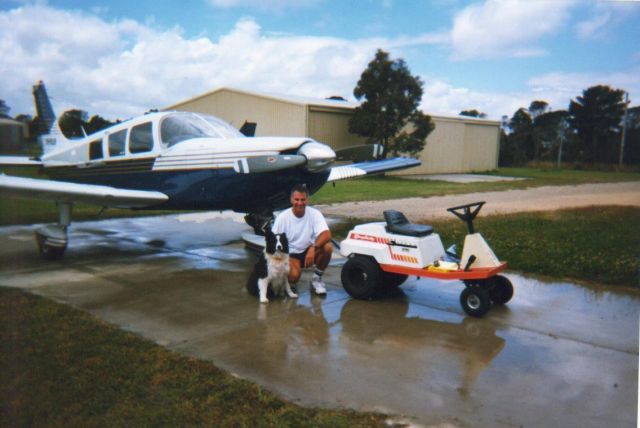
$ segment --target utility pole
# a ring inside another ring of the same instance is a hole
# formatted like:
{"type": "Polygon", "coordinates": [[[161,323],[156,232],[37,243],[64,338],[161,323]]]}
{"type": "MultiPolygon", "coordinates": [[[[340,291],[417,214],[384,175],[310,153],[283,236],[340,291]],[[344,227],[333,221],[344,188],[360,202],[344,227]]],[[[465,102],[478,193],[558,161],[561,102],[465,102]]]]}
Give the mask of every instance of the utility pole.
{"type": "Polygon", "coordinates": [[[619,159],[619,167],[623,166],[624,155],[624,151],[626,135],[627,121],[628,113],[629,95],[627,91],[625,94],[625,109],[623,117],[623,125],[620,144],[619,159]]]}

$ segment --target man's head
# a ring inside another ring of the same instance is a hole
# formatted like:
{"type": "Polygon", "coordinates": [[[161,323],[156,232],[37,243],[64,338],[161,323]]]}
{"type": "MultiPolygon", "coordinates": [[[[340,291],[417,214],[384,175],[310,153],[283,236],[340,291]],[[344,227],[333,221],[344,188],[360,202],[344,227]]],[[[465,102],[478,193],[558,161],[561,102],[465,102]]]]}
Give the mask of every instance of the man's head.
{"type": "Polygon", "coordinates": [[[290,200],[292,207],[293,212],[296,217],[300,217],[304,216],[306,207],[308,202],[309,193],[307,188],[303,185],[297,185],[293,187],[290,196],[290,200]]]}

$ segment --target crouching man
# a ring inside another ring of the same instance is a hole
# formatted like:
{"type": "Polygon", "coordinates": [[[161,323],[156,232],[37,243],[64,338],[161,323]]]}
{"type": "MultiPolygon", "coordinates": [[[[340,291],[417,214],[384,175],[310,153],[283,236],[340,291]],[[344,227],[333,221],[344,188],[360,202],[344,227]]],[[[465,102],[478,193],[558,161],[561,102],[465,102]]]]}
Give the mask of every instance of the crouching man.
{"type": "Polygon", "coordinates": [[[331,259],[333,248],[331,242],[331,233],[324,217],[319,210],[308,206],[309,193],[305,185],[296,185],[292,190],[290,196],[291,208],[283,211],[278,215],[272,227],[273,233],[286,233],[289,243],[290,256],[289,261],[290,266],[288,278],[291,285],[295,284],[299,281],[303,268],[308,268],[315,265],[315,271],[311,281],[311,291],[319,295],[326,295],[326,288],[322,276],[331,259]]]}

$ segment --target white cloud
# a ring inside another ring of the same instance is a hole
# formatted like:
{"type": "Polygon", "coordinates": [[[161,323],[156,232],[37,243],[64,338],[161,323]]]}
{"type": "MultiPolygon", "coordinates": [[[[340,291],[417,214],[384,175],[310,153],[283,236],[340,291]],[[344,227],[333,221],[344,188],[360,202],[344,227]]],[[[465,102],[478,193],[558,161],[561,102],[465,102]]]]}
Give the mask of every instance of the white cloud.
{"type": "Polygon", "coordinates": [[[596,85],[604,85],[612,87],[614,89],[622,89],[628,92],[633,105],[637,105],[640,100],[640,65],[625,71],[609,73],[572,73],[556,72],[547,74],[529,79],[528,84],[533,94],[538,94],[537,99],[542,99],[546,100],[556,109],[567,109],[570,100],[582,95],[583,90],[596,85]]]}
{"type": "Polygon", "coordinates": [[[456,87],[444,82],[431,80],[424,88],[424,94],[420,108],[428,114],[439,115],[457,115],[464,110],[476,109],[488,115],[487,119],[500,120],[503,115],[511,116],[518,108],[529,105],[531,99],[529,94],[519,93],[512,93],[508,94],[483,91],[476,91],[462,87],[456,87]]]}
{"type": "Polygon", "coordinates": [[[30,88],[37,81],[44,79],[58,113],[70,108],[77,108],[112,119],[138,115],[152,108],[161,108],[220,86],[230,86],[253,90],[318,97],[337,95],[350,98],[361,73],[372,58],[377,48],[400,50],[404,47],[437,43],[442,36],[428,34],[415,38],[346,40],[341,38],[301,36],[264,33],[258,23],[251,19],[242,19],[226,34],[215,41],[205,37],[186,38],[180,28],[161,31],[131,20],[108,22],[94,15],[64,11],[43,4],[27,6],[0,13],[0,76],[0,96],[12,108],[11,115],[33,112],[30,88]]]}
{"type": "Polygon", "coordinates": [[[511,56],[537,56],[545,54],[545,50],[536,44],[540,38],[558,32],[569,18],[569,10],[574,5],[575,0],[554,1],[542,0],[530,1],[508,0],[488,0],[483,3],[471,5],[464,9],[455,16],[450,36],[453,50],[452,59],[465,60],[475,58],[487,58],[511,56]]]}
{"type": "Polygon", "coordinates": [[[151,108],[160,108],[219,86],[235,86],[250,89],[313,96],[341,95],[349,97],[361,72],[372,57],[377,47],[386,45],[384,40],[349,41],[337,38],[273,35],[265,35],[258,24],[250,19],[239,20],[231,31],[216,41],[205,38],[185,38],[178,27],[162,32],[131,21],[106,22],[97,17],[77,12],[62,11],[45,5],[33,5],[0,13],[0,74],[4,77],[0,83],[0,96],[12,108],[11,115],[31,112],[30,86],[42,78],[47,85],[57,111],[73,107],[110,118],[121,118],[142,113],[151,108]]]}
{"type": "Polygon", "coordinates": [[[208,3],[212,6],[218,8],[223,8],[227,9],[234,8],[244,8],[264,10],[282,11],[291,8],[300,8],[310,6],[316,4],[320,0],[271,0],[267,1],[261,0],[208,0],[208,3]]]}
{"type": "Polygon", "coordinates": [[[456,87],[442,81],[428,77],[422,77],[426,82],[421,107],[427,113],[436,114],[455,115],[465,109],[476,109],[487,114],[489,119],[498,120],[504,115],[511,117],[515,111],[521,107],[528,107],[533,100],[545,100],[553,110],[561,110],[568,109],[570,101],[578,96],[582,95],[583,90],[596,85],[606,85],[616,89],[622,89],[629,92],[630,100],[632,105],[638,105],[640,100],[640,65],[627,71],[611,73],[568,73],[560,72],[550,73],[532,78],[527,81],[528,89],[522,91],[506,93],[497,93],[485,91],[478,91],[463,87],[456,87]]]}
{"type": "Polygon", "coordinates": [[[585,40],[590,39],[605,39],[610,37],[616,32],[623,21],[629,20],[632,15],[637,15],[638,11],[637,4],[635,5],[618,1],[619,2],[598,2],[593,6],[589,12],[589,17],[575,25],[575,30],[578,37],[585,40]]]}

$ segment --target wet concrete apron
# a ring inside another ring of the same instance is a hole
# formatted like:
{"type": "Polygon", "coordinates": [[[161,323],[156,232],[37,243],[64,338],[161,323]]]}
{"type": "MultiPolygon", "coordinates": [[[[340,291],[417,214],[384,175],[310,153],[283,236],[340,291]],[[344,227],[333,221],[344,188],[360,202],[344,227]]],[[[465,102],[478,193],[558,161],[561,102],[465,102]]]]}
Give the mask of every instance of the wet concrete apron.
{"type": "Polygon", "coordinates": [[[453,426],[566,426],[597,427],[635,426],[638,400],[638,325],[640,295],[634,291],[542,281],[508,272],[515,287],[515,297],[506,307],[494,307],[484,319],[466,318],[458,302],[462,283],[409,279],[399,293],[377,302],[351,300],[341,287],[339,277],[342,260],[336,258],[324,276],[330,290],[325,298],[308,294],[310,272],[306,272],[298,288],[300,299],[276,299],[263,306],[245,291],[244,284],[256,258],[238,240],[247,227],[233,215],[210,214],[114,220],[72,224],[70,248],[61,262],[43,262],[38,259],[31,227],[0,227],[0,285],[23,288],[84,310],[185,355],[213,361],[218,366],[305,405],[373,410],[408,416],[423,425],[447,423],[453,426]]]}

